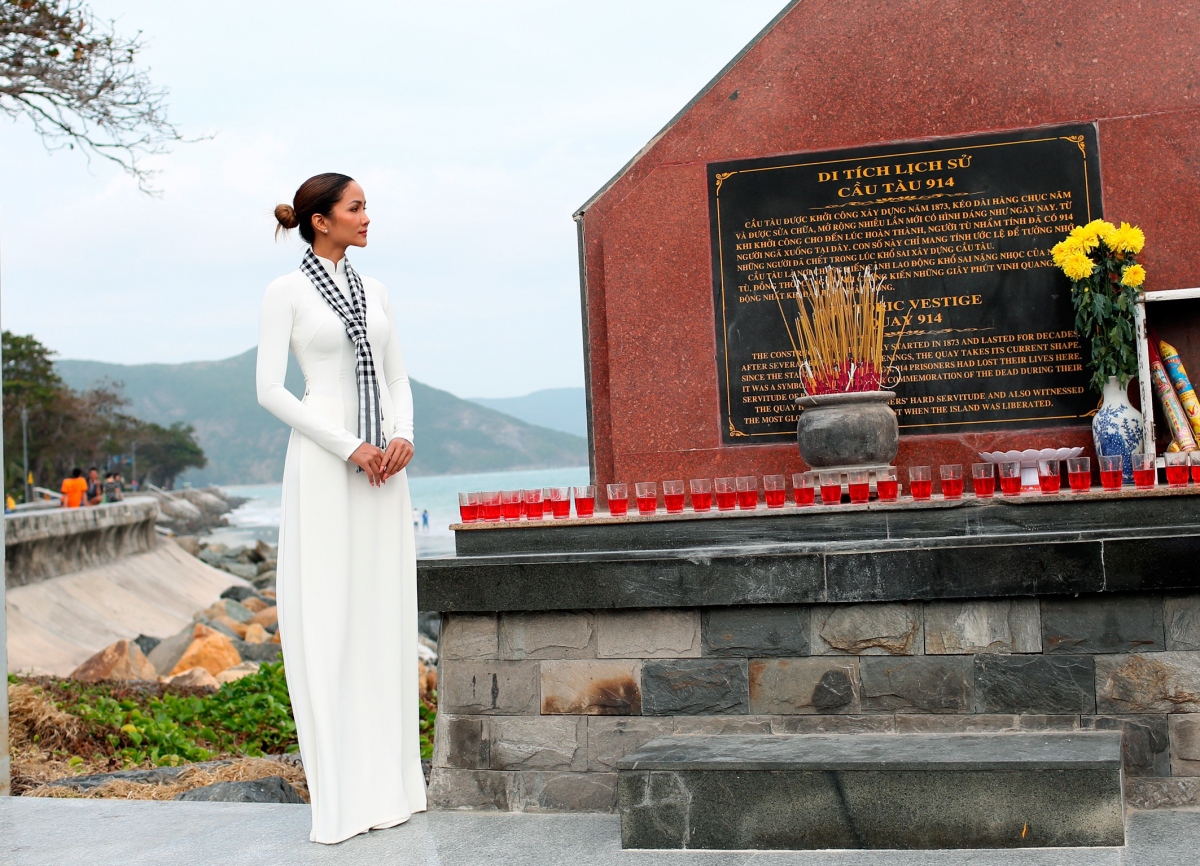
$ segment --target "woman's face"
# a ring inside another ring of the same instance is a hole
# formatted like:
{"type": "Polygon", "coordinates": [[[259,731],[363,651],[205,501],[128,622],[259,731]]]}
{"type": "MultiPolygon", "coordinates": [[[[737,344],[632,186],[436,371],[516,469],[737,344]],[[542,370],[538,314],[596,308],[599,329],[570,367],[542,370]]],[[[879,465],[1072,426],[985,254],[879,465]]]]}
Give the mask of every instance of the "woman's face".
{"type": "Polygon", "coordinates": [[[357,182],[351,181],[347,186],[341,198],[328,215],[314,215],[313,220],[317,233],[336,246],[346,247],[350,246],[365,247],[367,243],[367,233],[370,220],[366,212],[365,194],[357,182]]]}

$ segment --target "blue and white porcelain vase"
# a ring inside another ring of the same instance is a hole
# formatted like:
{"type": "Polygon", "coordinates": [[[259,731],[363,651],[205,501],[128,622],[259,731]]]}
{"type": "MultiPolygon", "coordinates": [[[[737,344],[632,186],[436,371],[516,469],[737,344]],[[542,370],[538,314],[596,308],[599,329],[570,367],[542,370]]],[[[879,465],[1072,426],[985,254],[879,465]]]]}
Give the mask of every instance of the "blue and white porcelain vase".
{"type": "Polygon", "coordinates": [[[1097,454],[1101,456],[1122,456],[1124,484],[1133,484],[1131,455],[1143,453],[1143,417],[1130,403],[1125,389],[1120,386],[1116,377],[1110,377],[1103,391],[1103,403],[1094,416],[1092,425],[1094,442],[1097,454]]]}

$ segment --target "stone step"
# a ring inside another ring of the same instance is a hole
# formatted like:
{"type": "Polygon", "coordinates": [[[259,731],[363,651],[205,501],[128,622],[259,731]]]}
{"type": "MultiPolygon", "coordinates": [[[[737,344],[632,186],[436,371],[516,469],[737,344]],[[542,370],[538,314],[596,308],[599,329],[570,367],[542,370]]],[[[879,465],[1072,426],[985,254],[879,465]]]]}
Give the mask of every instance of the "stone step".
{"type": "Polygon", "coordinates": [[[619,799],[623,847],[650,849],[939,849],[1116,846],[1125,844],[1120,734],[1116,732],[1070,733],[687,736],[655,739],[619,762],[619,799]]]}

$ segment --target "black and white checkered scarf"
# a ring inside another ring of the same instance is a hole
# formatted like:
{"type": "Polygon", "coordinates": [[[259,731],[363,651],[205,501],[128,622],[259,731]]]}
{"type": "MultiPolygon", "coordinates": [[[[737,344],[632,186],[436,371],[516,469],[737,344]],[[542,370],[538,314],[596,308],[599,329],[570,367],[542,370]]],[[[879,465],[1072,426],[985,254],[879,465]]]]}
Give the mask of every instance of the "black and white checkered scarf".
{"type": "Polygon", "coordinates": [[[350,264],[348,258],[344,258],[350,297],[349,304],[311,248],[306,251],[300,269],[310,280],[319,293],[341,320],[348,336],[355,346],[356,375],[358,394],[358,434],[360,438],[382,449],[387,445],[384,436],[379,386],[371,349],[367,336],[367,320],[365,294],[361,280],[350,264]]]}

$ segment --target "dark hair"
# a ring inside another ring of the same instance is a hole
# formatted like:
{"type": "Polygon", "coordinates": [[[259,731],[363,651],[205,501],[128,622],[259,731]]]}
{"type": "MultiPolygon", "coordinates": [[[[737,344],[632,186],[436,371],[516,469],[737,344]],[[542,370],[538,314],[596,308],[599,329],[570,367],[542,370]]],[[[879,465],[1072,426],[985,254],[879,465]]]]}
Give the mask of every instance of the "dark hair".
{"type": "Polygon", "coordinates": [[[311,177],[303,183],[295,193],[292,205],[283,204],[277,205],[274,212],[278,223],[276,236],[280,229],[287,230],[298,227],[302,238],[309,244],[313,243],[315,236],[312,220],[313,216],[318,214],[327,216],[342,196],[347,186],[353,181],[352,177],[337,173],[325,173],[311,177]]]}
{"type": "Polygon", "coordinates": [[[75,478],[81,477],[84,474],[81,468],[76,467],[72,471],[72,477],[75,478]]]}

